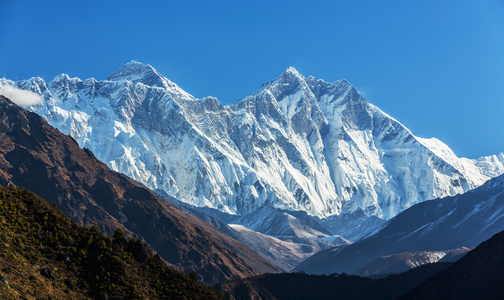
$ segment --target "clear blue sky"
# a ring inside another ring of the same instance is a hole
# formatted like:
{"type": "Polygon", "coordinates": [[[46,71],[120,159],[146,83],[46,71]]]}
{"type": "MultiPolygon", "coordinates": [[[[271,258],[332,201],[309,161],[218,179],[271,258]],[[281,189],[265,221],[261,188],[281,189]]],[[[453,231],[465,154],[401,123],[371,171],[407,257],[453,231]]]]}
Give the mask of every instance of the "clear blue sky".
{"type": "Polygon", "coordinates": [[[436,137],[448,144],[457,155],[471,158],[504,152],[504,1],[477,0],[472,1],[202,1],[28,1],[0,0],[0,76],[16,80],[39,76],[49,81],[62,72],[74,77],[103,79],[129,61],[136,60],[150,64],[195,97],[216,96],[222,103],[232,103],[251,93],[291,65],[302,74],[330,81],[346,78],[370,101],[411,129],[414,134],[423,137],[436,137]]]}

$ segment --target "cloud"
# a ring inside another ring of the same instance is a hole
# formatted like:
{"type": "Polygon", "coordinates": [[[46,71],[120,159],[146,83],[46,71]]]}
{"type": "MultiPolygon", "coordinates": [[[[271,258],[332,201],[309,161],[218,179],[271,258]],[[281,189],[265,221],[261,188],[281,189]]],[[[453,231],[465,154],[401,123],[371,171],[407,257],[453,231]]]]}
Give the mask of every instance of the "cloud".
{"type": "Polygon", "coordinates": [[[39,105],[43,103],[43,97],[36,93],[30,91],[24,90],[19,89],[13,86],[6,84],[0,84],[0,95],[2,95],[19,105],[28,106],[35,105],[39,105]]]}

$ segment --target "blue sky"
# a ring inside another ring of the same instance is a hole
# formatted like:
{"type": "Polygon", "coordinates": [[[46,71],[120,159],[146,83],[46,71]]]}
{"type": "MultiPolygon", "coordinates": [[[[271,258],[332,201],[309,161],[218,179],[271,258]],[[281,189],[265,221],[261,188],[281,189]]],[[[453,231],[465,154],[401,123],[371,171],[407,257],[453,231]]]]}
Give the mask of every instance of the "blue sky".
{"type": "Polygon", "coordinates": [[[178,1],[27,1],[1,0],[0,5],[0,76],[15,80],[39,76],[49,81],[62,72],[74,77],[103,79],[129,61],[136,60],[150,64],[195,97],[216,96],[222,103],[233,103],[259,88],[263,82],[271,80],[289,66],[295,67],[301,74],[331,81],[346,78],[370,101],[411,129],[414,134],[423,137],[436,137],[448,144],[457,155],[471,158],[504,152],[504,2],[486,0],[470,1],[178,1]]]}

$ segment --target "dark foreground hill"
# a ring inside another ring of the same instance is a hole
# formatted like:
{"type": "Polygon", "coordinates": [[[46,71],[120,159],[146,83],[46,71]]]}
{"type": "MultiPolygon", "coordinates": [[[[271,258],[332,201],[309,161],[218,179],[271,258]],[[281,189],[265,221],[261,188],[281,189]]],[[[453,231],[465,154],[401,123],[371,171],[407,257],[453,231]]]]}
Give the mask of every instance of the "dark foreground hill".
{"type": "Polygon", "coordinates": [[[269,274],[218,284],[216,289],[232,299],[378,299],[425,299],[429,300],[444,299],[504,299],[504,230],[478,246],[455,263],[439,263],[424,265],[400,274],[378,279],[367,278],[343,274],[337,275],[309,275],[302,273],[278,274],[269,274]]]}
{"type": "Polygon", "coordinates": [[[0,95],[0,184],[7,186],[12,184],[26,188],[50,202],[54,202],[69,217],[79,224],[86,225],[98,224],[104,233],[111,235],[118,228],[123,228],[126,233],[146,241],[163,259],[187,273],[194,272],[207,283],[214,283],[224,280],[234,279],[266,272],[276,272],[280,269],[251,250],[202,221],[178,209],[139,183],[111,170],[104,164],[95,158],[91,151],[81,149],[73,139],[52,127],[39,116],[23,109],[0,95]]]}
{"type": "Polygon", "coordinates": [[[444,271],[429,279],[422,283],[401,299],[427,299],[431,300],[440,299],[504,299],[504,231],[495,235],[491,238],[480,245],[444,271]]]}
{"type": "Polygon", "coordinates": [[[137,240],[124,237],[124,233],[119,229],[113,237],[106,237],[100,234],[97,225],[90,228],[80,226],[66,217],[54,204],[49,204],[29,191],[21,189],[0,187],[0,299],[169,299],[218,299],[216,292],[209,287],[199,283],[193,275],[186,275],[169,267],[143,243],[137,240]]]}
{"type": "Polygon", "coordinates": [[[393,275],[380,279],[374,279],[344,274],[322,275],[311,275],[300,273],[267,274],[249,278],[222,283],[216,286],[217,291],[222,293],[228,298],[236,300],[251,300],[255,299],[270,300],[288,300],[332,299],[347,300],[363,300],[394,299],[406,292],[422,281],[448,267],[452,263],[437,263],[422,266],[397,275],[393,275]]]}

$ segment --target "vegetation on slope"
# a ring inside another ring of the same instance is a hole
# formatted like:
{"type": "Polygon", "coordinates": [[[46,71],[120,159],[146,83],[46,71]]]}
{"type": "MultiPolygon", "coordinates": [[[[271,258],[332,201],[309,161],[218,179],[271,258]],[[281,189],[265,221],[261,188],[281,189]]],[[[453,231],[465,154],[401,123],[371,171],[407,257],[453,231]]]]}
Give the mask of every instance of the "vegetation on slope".
{"type": "Polygon", "coordinates": [[[186,275],[167,266],[159,256],[154,254],[144,243],[132,238],[126,238],[123,231],[118,229],[113,237],[104,237],[96,225],[89,228],[79,226],[68,218],[53,204],[48,203],[34,194],[24,189],[0,187],[0,299],[7,299],[187,299],[215,299],[219,298],[213,289],[197,281],[194,273],[186,275]]]}

